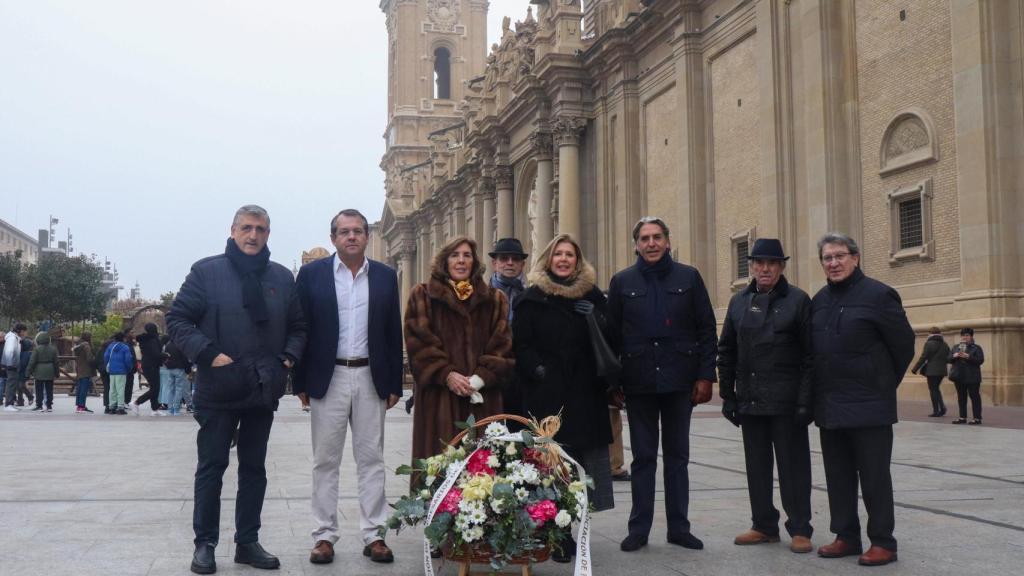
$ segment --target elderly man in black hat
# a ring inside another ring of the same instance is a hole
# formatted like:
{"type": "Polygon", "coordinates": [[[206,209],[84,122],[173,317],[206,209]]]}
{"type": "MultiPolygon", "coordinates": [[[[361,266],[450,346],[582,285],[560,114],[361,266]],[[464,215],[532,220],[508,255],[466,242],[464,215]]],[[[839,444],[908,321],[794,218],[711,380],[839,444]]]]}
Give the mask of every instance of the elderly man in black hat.
{"type": "Polygon", "coordinates": [[[490,286],[504,292],[509,302],[509,322],[511,323],[514,312],[513,308],[517,298],[525,291],[525,276],[524,271],[527,255],[523,250],[521,242],[515,238],[501,238],[495,245],[493,249],[489,254],[492,260],[491,267],[494,272],[490,280],[490,286]]]}
{"type": "Polygon", "coordinates": [[[779,542],[779,512],[773,504],[773,452],[776,456],[782,504],[787,516],[785,527],[791,538],[790,549],[796,553],[812,552],[810,452],[807,427],[813,419],[811,389],[814,370],[811,333],[811,300],[803,290],[789,284],[783,273],[788,259],[778,239],[758,239],[748,257],[753,278],[746,289],[734,295],[730,301],[718,346],[718,364],[723,416],[742,430],[749,498],[752,512],[752,527],[734,539],[736,546],[779,542]]]}

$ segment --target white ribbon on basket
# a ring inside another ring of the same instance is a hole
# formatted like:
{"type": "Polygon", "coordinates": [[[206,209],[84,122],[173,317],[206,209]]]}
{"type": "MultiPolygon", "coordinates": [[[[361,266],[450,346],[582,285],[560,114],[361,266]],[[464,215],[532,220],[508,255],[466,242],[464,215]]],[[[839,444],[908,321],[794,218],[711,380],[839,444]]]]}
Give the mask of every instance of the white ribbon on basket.
{"type": "MultiPolygon", "coordinates": [[[[588,495],[585,487],[580,494],[581,505],[583,512],[577,535],[577,546],[574,576],[589,576],[593,574],[592,569],[590,550],[590,519],[588,495]]],[[[426,527],[430,525],[438,507],[458,479],[471,456],[482,448],[478,448],[465,459],[456,463],[448,469],[448,474],[441,486],[435,493],[430,503],[426,521],[426,527]]],[[[428,576],[434,576],[429,539],[424,535],[423,555],[424,559],[424,573],[428,576]]],[[[586,476],[584,468],[566,453],[562,451],[560,456],[575,466],[581,480],[585,480],[586,476]]],[[[524,442],[519,434],[509,434],[493,438],[500,441],[524,442]]]]}

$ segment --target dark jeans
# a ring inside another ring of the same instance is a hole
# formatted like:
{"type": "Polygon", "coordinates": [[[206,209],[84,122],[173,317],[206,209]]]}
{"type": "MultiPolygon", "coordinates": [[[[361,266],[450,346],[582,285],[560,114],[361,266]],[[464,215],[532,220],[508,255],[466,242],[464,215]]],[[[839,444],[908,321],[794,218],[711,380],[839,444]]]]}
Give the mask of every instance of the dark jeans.
{"type": "Polygon", "coordinates": [[[124,394],[124,406],[131,402],[136,374],[133,370],[126,375],[126,380],[124,394]]]}
{"type": "Polygon", "coordinates": [[[45,404],[46,408],[52,408],[53,398],[53,380],[41,380],[37,379],[35,382],[35,401],[36,407],[42,407],[44,404],[44,394],[45,396],[45,404]]]}
{"type": "Polygon", "coordinates": [[[897,551],[897,543],[893,535],[895,525],[893,491],[890,468],[893,440],[893,431],[891,425],[878,427],[839,429],[820,429],[820,435],[831,519],[831,531],[844,541],[854,544],[861,544],[861,536],[858,512],[858,478],[868,516],[867,531],[871,544],[893,551],[897,551]]]}
{"type": "Polygon", "coordinates": [[[748,488],[752,514],[752,529],[770,536],[777,536],[779,532],[778,523],[780,516],[773,503],[773,475],[774,459],[778,460],[778,472],[782,505],[787,517],[785,526],[790,536],[798,535],[811,537],[813,529],[810,523],[811,515],[811,462],[807,427],[794,424],[793,415],[756,416],[742,415],[742,431],[748,488]]]}
{"type": "Polygon", "coordinates": [[[201,426],[197,436],[198,462],[195,475],[193,524],[196,544],[205,543],[217,544],[219,540],[220,499],[224,473],[229,464],[230,444],[236,429],[238,430],[237,454],[238,466],[238,487],[235,510],[235,543],[246,544],[257,542],[261,524],[260,517],[267,483],[265,465],[267,445],[274,414],[271,410],[232,411],[203,409],[197,411],[194,416],[201,426]]]}
{"type": "Polygon", "coordinates": [[[632,507],[628,523],[628,533],[644,536],[649,535],[654,515],[655,483],[659,442],[659,420],[663,457],[663,473],[667,530],[670,535],[689,533],[688,507],[689,485],[688,479],[689,433],[692,408],[689,391],[672,393],[643,395],[632,395],[627,397],[627,412],[633,458],[631,468],[632,507]]]}
{"type": "Polygon", "coordinates": [[[135,403],[141,406],[144,402],[149,401],[151,410],[155,411],[159,409],[160,403],[159,404],[160,388],[160,365],[150,367],[148,366],[143,366],[143,373],[149,386],[148,390],[137,399],[135,403]]]}
{"type": "Polygon", "coordinates": [[[76,406],[85,408],[86,404],[86,400],[89,392],[90,392],[92,384],[92,379],[84,377],[78,379],[76,387],[76,406]]]}
{"type": "Polygon", "coordinates": [[[103,404],[105,408],[109,406],[109,389],[110,381],[109,374],[104,372],[100,374],[101,381],[102,387],[102,394],[103,404]]]}
{"type": "Polygon", "coordinates": [[[937,414],[945,412],[946,408],[944,402],[940,389],[940,385],[944,377],[940,375],[938,376],[926,376],[931,400],[933,408],[933,413],[937,414]]]}
{"type": "Polygon", "coordinates": [[[979,420],[982,418],[982,409],[980,391],[980,383],[970,384],[966,384],[954,382],[957,394],[957,398],[960,418],[967,418],[967,398],[970,397],[972,408],[973,418],[979,420]]]}

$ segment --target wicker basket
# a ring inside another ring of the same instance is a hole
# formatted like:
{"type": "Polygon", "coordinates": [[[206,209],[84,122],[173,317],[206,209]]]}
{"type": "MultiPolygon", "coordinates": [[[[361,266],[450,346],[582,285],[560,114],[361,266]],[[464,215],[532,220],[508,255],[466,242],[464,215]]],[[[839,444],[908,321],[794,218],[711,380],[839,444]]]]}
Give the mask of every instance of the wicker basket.
{"type": "MultiPolygon", "coordinates": [[[[442,546],[442,554],[445,559],[460,564],[459,576],[467,576],[473,574],[470,569],[471,564],[482,564],[489,565],[494,552],[489,545],[483,543],[479,544],[464,546],[458,549],[448,546],[442,546]]],[[[532,551],[528,554],[512,558],[507,564],[518,566],[522,575],[527,576],[531,574],[530,566],[535,563],[544,562],[550,558],[550,549],[546,546],[532,551]]],[[[497,414],[480,419],[473,424],[472,428],[480,428],[497,421],[513,420],[529,428],[531,421],[521,416],[510,414],[497,414]]],[[[469,432],[469,428],[461,431],[449,441],[449,445],[455,447],[462,441],[469,432]]],[[[485,574],[490,574],[489,569],[485,574]]]]}

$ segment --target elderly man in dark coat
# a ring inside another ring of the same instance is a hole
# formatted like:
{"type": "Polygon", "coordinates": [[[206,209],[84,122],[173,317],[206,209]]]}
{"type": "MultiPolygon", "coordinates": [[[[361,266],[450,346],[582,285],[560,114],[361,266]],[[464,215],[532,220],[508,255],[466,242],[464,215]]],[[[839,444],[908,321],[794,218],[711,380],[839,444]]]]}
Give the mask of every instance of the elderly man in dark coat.
{"type": "Polygon", "coordinates": [[[812,420],[811,389],[814,369],[811,336],[811,300],[805,292],[789,283],[783,274],[787,258],[778,239],[757,239],[748,258],[752,264],[753,279],[747,289],[737,293],[731,298],[719,343],[718,365],[724,416],[742,430],[749,498],[752,512],[752,528],[734,539],[736,545],[748,545],[779,541],[779,512],[773,504],[773,454],[777,457],[781,499],[787,518],[785,526],[791,538],[791,551],[798,553],[811,552],[811,463],[807,427],[812,420]]]}
{"type": "Polygon", "coordinates": [[[831,531],[837,535],[834,542],[819,548],[818,555],[829,559],[858,554],[861,565],[882,565],[897,560],[897,543],[893,535],[895,523],[892,481],[890,470],[893,439],[893,424],[897,422],[897,389],[914,355],[914,333],[907,319],[899,294],[889,286],[866,276],[859,267],[859,249],[854,240],[843,234],[829,233],[818,241],[819,257],[828,282],[812,299],[812,324],[815,360],[815,421],[819,427],[831,517],[831,531]],[[858,478],[868,516],[867,533],[872,544],[863,555],[858,514],[858,478]]]}
{"type": "Polygon", "coordinates": [[[621,384],[626,396],[628,421],[633,453],[631,488],[632,504],[627,537],[619,544],[622,551],[633,552],[646,545],[653,520],[659,434],[662,439],[668,542],[692,549],[703,549],[703,543],[691,533],[688,517],[688,491],[689,430],[693,407],[710,400],[715,371],[716,323],[710,299],[701,275],[695,268],[673,261],[670,251],[669,228],[661,219],[648,217],[637,222],[632,233],[638,258],[636,264],[615,274],[610,283],[608,313],[622,363],[621,384]]]}
{"type": "Polygon", "coordinates": [[[261,510],[267,483],[265,465],[268,438],[279,399],[285,391],[289,368],[301,358],[306,339],[306,326],[292,274],[284,266],[270,261],[266,245],[270,230],[270,218],[264,209],[250,204],[236,211],[225,253],[196,261],[175,299],[167,316],[168,331],[174,343],[198,365],[195,396],[196,418],[200,425],[197,438],[198,462],[195,478],[193,526],[196,546],[191,568],[197,574],[215,573],[214,549],[219,540],[220,500],[223,474],[228,465],[231,440],[237,428],[238,487],[235,518],[235,562],[267,569],[278,569],[280,560],[263,549],[258,540],[261,510]]]}

